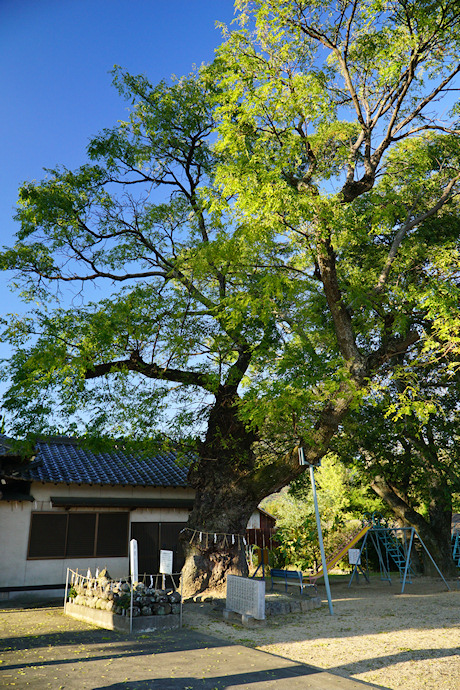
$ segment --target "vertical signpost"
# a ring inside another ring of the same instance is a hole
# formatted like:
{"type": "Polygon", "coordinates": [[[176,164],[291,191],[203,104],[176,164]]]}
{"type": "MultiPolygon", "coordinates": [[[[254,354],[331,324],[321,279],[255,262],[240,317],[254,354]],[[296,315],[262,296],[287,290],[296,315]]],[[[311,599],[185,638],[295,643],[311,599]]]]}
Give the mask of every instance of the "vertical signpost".
{"type": "MultiPolygon", "coordinates": [[[[318,505],[314,473],[314,466],[309,463],[310,476],[313,494],[314,503],[317,528],[324,578],[328,601],[330,615],[333,615],[333,609],[328,575],[326,558],[324,548],[321,524],[318,505]]],[[[305,460],[304,452],[301,446],[298,451],[299,455],[299,462],[302,466],[308,464],[305,460]]]]}
{"type": "Polygon", "coordinates": [[[130,545],[130,565],[131,587],[130,619],[130,632],[132,632],[133,604],[134,584],[138,582],[138,547],[137,540],[131,538],[130,545]]]}
{"type": "Polygon", "coordinates": [[[138,545],[137,540],[131,538],[130,545],[130,572],[132,583],[138,582],[138,545]]]}

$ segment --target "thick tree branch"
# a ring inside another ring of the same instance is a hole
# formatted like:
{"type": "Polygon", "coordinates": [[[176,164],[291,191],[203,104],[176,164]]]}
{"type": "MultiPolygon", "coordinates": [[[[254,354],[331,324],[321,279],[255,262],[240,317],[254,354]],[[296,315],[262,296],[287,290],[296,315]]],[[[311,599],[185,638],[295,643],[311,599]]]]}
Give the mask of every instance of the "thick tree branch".
{"type": "Polygon", "coordinates": [[[297,446],[283,456],[277,457],[272,461],[263,465],[254,472],[251,481],[256,489],[263,494],[267,495],[278,491],[289,483],[303,472],[305,468],[299,465],[298,446],[297,446]]]}
{"type": "Polygon", "coordinates": [[[392,358],[406,353],[408,349],[420,339],[420,336],[418,332],[414,330],[409,332],[405,337],[395,337],[391,338],[383,345],[377,349],[368,356],[366,365],[367,375],[371,375],[373,373],[383,364],[392,358]]]}
{"type": "Polygon", "coordinates": [[[399,495],[394,487],[382,476],[376,476],[371,483],[371,487],[377,495],[381,497],[391,508],[395,515],[401,519],[404,524],[409,524],[414,526],[422,533],[429,528],[428,522],[424,519],[422,515],[417,512],[399,495]]]}
{"type": "Polygon", "coordinates": [[[316,230],[317,240],[317,258],[326,297],[334,324],[339,348],[344,358],[358,376],[358,371],[365,360],[357,348],[350,315],[343,302],[342,296],[337,277],[335,254],[329,238],[323,236],[324,230],[318,225],[316,230]]]}
{"type": "Polygon", "coordinates": [[[138,373],[148,378],[179,383],[187,385],[197,386],[215,394],[216,388],[216,381],[213,377],[203,373],[162,367],[154,363],[149,364],[143,361],[138,352],[134,351],[128,359],[108,362],[88,367],[85,373],[85,378],[87,380],[126,370],[138,373]]]}
{"type": "Polygon", "coordinates": [[[245,347],[239,354],[237,360],[228,370],[224,386],[230,392],[236,394],[237,389],[247,370],[251,361],[252,353],[251,349],[245,347]]]}
{"type": "MultiPolygon", "coordinates": [[[[354,384],[344,380],[340,385],[333,400],[329,401],[324,407],[318,418],[316,425],[310,437],[302,443],[305,460],[308,465],[317,465],[321,458],[327,453],[331,439],[336,433],[339,426],[346,416],[355,397],[356,391],[354,384]]],[[[266,494],[275,492],[285,486],[304,471],[306,466],[299,465],[298,450],[297,446],[283,456],[276,457],[273,461],[263,465],[254,473],[253,478],[254,485],[265,489],[266,494]]]]}

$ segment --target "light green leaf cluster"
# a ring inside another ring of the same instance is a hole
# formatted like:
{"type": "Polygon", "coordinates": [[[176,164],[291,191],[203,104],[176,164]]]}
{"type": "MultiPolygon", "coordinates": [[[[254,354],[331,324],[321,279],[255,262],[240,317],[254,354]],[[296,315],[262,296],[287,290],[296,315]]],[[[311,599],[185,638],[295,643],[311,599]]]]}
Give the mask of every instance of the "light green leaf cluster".
{"type": "MultiPolygon", "coordinates": [[[[362,484],[355,470],[346,467],[332,452],[324,458],[321,465],[315,472],[318,502],[326,554],[332,554],[355,533],[360,525],[363,514],[377,511],[386,512],[381,500],[371,494],[362,484]]],[[[305,570],[318,568],[321,560],[312,494],[308,475],[303,475],[300,479],[296,480],[290,488],[268,497],[261,506],[277,518],[277,526],[276,539],[279,544],[274,551],[282,566],[287,565],[305,570]]]]}
{"type": "MultiPolygon", "coordinates": [[[[418,356],[413,353],[401,366],[392,370],[392,379],[384,381],[379,389],[375,388],[372,396],[364,400],[360,409],[352,413],[345,426],[343,435],[337,438],[335,446],[342,460],[350,467],[354,467],[363,481],[373,481],[376,477],[382,478],[399,498],[399,504],[407,507],[408,518],[415,511],[429,522],[432,518],[435,531],[437,511],[449,515],[452,508],[453,495],[459,492],[459,468],[460,456],[458,451],[459,395],[459,377],[450,373],[447,365],[451,355],[439,360],[424,354],[418,356]]],[[[400,520],[402,512],[396,512],[400,520]]]]}
{"type": "Polygon", "coordinates": [[[127,121],[94,137],[87,149],[91,163],[73,172],[56,167],[43,182],[25,184],[20,192],[18,243],[0,255],[0,268],[15,271],[30,300],[53,299],[55,286],[110,282],[112,294],[78,308],[37,310],[33,322],[13,322],[4,334],[18,350],[3,374],[13,382],[5,404],[15,420],[51,417],[53,408],[75,421],[83,409],[90,410],[96,427],[118,433],[127,428],[148,434],[170,399],[171,416],[203,432],[216,394],[227,388],[238,402],[241,418],[262,443],[264,462],[270,448],[289,449],[300,437],[323,453],[347,411],[359,405],[380,369],[391,379],[391,365],[419,339],[417,359],[446,357],[453,372],[458,362],[458,208],[460,153],[458,132],[452,123],[437,124],[428,112],[454,77],[459,24],[452,2],[445,0],[443,14],[429,2],[327,2],[299,0],[238,0],[236,30],[226,31],[214,63],[189,76],[153,86],[145,77],[114,70],[114,84],[132,106],[127,121]],[[39,398],[44,412],[36,413],[39,398]]]}

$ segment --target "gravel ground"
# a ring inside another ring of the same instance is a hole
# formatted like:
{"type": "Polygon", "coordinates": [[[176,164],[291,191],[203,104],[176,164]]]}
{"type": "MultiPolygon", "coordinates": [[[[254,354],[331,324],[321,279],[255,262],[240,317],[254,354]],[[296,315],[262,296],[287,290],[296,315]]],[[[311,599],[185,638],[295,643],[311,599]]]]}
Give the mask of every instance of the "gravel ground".
{"type": "Polygon", "coordinates": [[[421,578],[406,586],[404,594],[400,594],[399,582],[390,585],[377,578],[369,584],[353,584],[351,588],[344,582],[331,584],[334,614],[330,617],[324,587],[319,586],[319,592],[323,598],[323,607],[303,614],[290,614],[267,619],[267,626],[250,629],[224,623],[214,604],[185,604],[184,625],[210,634],[334,672],[344,676],[369,682],[394,690],[460,690],[460,590],[458,581],[450,582],[451,591],[447,591],[442,580],[421,578]]]}
{"type": "MultiPolygon", "coordinates": [[[[324,587],[318,587],[324,606],[310,611],[270,617],[264,626],[245,628],[233,622],[224,622],[222,614],[224,598],[202,603],[185,603],[184,608],[184,626],[200,633],[220,638],[223,643],[235,643],[324,669],[342,676],[372,683],[393,690],[460,690],[460,590],[458,582],[451,582],[451,591],[447,591],[441,580],[420,579],[406,586],[406,592],[401,596],[398,582],[390,586],[377,578],[369,585],[364,583],[347,588],[347,582],[332,583],[334,615],[330,617],[324,587]]],[[[101,630],[64,616],[60,605],[22,608],[15,604],[0,603],[0,636],[3,640],[7,658],[9,654],[20,662],[16,672],[2,673],[2,662],[0,658],[0,688],[8,685],[56,688],[68,686],[56,678],[49,684],[39,685],[20,670],[34,664],[53,664],[53,656],[66,653],[67,647],[76,665],[87,658],[96,660],[103,650],[100,663],[110,667],[112,657],[120,656],[119,646],[125,650],[126,642],[123,636],[101,630]]],[[[129,643],[129,648],[148,643],[145,635],[129,643]]],[[[72,677],[73,666],[68,664],[62,669],[63,677],[72,677]]],[[[90,681],[79,687],[94,688],[90,681]]]]}

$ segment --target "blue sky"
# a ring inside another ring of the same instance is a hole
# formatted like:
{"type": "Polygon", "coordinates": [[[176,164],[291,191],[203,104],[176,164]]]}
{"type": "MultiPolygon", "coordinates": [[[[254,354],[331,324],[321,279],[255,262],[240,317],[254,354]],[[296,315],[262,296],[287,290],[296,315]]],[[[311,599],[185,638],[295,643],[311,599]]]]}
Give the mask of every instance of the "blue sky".
{"type": "MultiPolygon", "coordinates": [[[[153,82],[189,72],[193,65],[211,61],[222,36],[215,26],[216,21],[230,23],[234,16],[232,0],[56,0],[0,0],[0,89],[2,95],[0,109],[0,246],[11,245],[17,226],[12,219],[18,187],[25,181],[44,177],[43,168],[62,164],[72,169],[86,161],[85,149],[91,136],[125,118],[127,106],[112,86],[109,72],[116,63],[133,74],[144,73],[153,82]]],[[[12,277],[0,272],[1,313],[22,310],[21,302],[7,288],[12,277]]]]}

